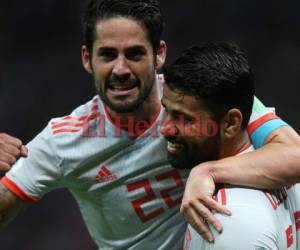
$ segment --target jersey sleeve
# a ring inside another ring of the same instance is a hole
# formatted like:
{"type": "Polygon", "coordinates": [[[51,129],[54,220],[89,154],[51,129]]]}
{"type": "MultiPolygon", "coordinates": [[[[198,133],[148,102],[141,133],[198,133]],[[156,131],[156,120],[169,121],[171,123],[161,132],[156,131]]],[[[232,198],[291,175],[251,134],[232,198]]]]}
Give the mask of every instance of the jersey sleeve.
{"type": "Polygon", "coordinates": [[[53,189],[59,187],[60,178],[61,178],[60,164],[61,162],[56,155],[56,150],[49,125],[27,145],[28,149],[28,157],[19,159],[9,172],[1,179],[1,183],[21,199],[28,202],[37,202],[44,194],[53,189]]]}
{"type": "Polygon", "coordinates": [[[266,107],[264,105],[258,98],[254,97],[254,101],[253,105],[252,112],[249,123],[247,129],[248,133],[255,148],[257,148],[262,147],[265,141],[269,135],[271,133],[277,129],[283,126],[284,126],[288,125],[278,117],[275,113],[275,109],[266,107]]]}

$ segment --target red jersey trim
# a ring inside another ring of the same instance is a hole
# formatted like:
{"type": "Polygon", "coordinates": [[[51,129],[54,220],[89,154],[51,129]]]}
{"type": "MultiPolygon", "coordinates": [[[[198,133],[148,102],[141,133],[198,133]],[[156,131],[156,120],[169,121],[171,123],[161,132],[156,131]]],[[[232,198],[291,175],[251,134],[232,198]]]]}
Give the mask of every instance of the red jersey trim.
{"type": "Polygon", "coordinates": [[[271,112],[272,113],[267,113],[267,114],[254,121],[248,125],[247,130],[249,136],[251,136],[254,131],[263,124],[268,121],[273,119],[277,119],[279,118],[275,113],[271,112]]]}
{"type": "Polygon", "coordinates": [[[92,107],[91,107],[89,112],[91,112],[90,114],[83,116],[78,117],[69,115],[62,118],[58,121],[53,121],[51,122],[51,126],[52,132],[54,135],[62,133],[75,133],[80,132],[82,128],[83,129],[85,125],[91,121],[96,120],[101,117],[101,115],[98,111],[98,102],[96,97],[92,99],[92,107]]]}
{"type": "Polygon", "coordinates": [[[296,223],[296,230],[298,231],[300,228],[300,211],[296,211],[294,214],[294,216],[296,223]]]}
{"type": "Polygon", "coordinates": [[[219,191],[221,195],[221,203],[222,205],[226,205],[227,201],[226,194],[226,190],[227,189],[223,188],[219,191]]]}
{"type": "Polygon", "coordinates": [[[5,176],[0,180],[0,181],[4,186],[16,195],[16,196],[25,201],[33,203],[37,203],[39,200],[39,199],[28,195],[16,184],[5,176]]]}
{"type": "Polygon", "coordinates": [[[94,113],[88,116],[83,116],[78,118],[72,117],[69,116],[62,119],[62,121],[58,122],[51,122],[52,133],[55,135],[55,134],[64,133],[74,133],[79,132],[83,129],[85,125],[94,120],[101,119],[101,115],[98,111],[97,113],[94,113]],[[68,120],[65,119],[68,118],[68,120]]]}

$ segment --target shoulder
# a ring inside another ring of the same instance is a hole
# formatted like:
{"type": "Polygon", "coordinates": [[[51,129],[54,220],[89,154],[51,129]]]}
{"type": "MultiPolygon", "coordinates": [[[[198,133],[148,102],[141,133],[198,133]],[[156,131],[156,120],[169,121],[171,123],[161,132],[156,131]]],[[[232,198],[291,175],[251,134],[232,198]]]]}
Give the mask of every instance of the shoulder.
{"type": "Polygon", "coordinates": [[[68,115],[62,117],[56,118],[51,119],[48,125],[48,131],[53,137],[60,138],[71,136],[79,136],[83,135],[87,133],[87,129],[94,123],[98,121],[104,115],[104,111],[103,106],[97,95],[93,99],[82,105],[77,108],[68,115]]]}
{"type": "Polygon", "coordinates": [[[280,232],[279,232],[277,212],[272,207],[264,193],[260,190],[248,188],[242,188],[237,187],[222,189],[218,192],[219,202],[228,207],[232,213],[230,217],[219,214],[216,214],[216,218],[220,221],[224,229],[222,234],[218,234],[215,230],[214,233],[216,240],[214,249],[254,249],[259,246],[268,249],[277,249],[280,232]],[[264,244],[260,245],[262,241],[264,244]]]}

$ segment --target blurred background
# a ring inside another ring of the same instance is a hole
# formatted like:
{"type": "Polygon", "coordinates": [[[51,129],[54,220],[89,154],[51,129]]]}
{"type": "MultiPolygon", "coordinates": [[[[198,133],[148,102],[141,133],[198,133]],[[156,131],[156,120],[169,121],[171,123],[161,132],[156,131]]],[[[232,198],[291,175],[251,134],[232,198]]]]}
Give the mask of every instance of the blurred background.
{"type": "MultiPolygon", "coordinates": [[[[20,138],[25,144],[36,135],[47,123],[50,118],[65,115],[94,96],[93,80],[84,70],[81,64],[80,54],[81,38],[80,15],[81,0],[31,0],[23,1],[2,1],[0,9],[0,132],[5,132],[20,138]]],[[[300,117],[297,110],[300,103],[298,88],[300,80],[300,30],[299,1],[265,1],[241,0],[237,1],[203,0],[165,0],[161,2],[165,18],[166,27],[164,37],[168,45],[168,61],[172,60],[185,46],[211,41],[231,41],[239,44],[248,56],[256,77],[256,93],[266,106],[275,106],[279,115],[300,133],[300,117]]],[[[0,250],[96,250],[95,246],[92,242],[82,221],[77,206],[67,190],[59,190],[49,194],[37,205],[31,207],[19,216],[17,220],[0,233],[0,250]]]]}

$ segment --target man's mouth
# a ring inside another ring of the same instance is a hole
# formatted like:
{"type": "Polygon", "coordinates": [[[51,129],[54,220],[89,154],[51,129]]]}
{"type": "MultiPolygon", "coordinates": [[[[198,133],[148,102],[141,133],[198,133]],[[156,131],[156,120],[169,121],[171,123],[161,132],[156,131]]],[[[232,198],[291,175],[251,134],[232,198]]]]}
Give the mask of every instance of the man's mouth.
{"type": "Polygon", "coordinates": [[[109,86],[109,89],[113,91],[115,90],[116,91],[123,91],[130,90],[136,87],[136,86],[135,84],[132,84],[128,85],[113,85],[109,86]]]}
{"type": "Polygon", "coordinates": [[[184,149],[184,144],[172,141],[173,142],[169,141],[167,143],[167,149],[169,153],[173,155],[177,155],[181,153],[180,152],[184,149]]]}
{"type": "Polygon", "coordinates": [[[110,84],[108,87],[109,92],[111,92],[111,94],[119,96],[129,95],[137,89],[138,85],[136,84],[110,84]]]}

